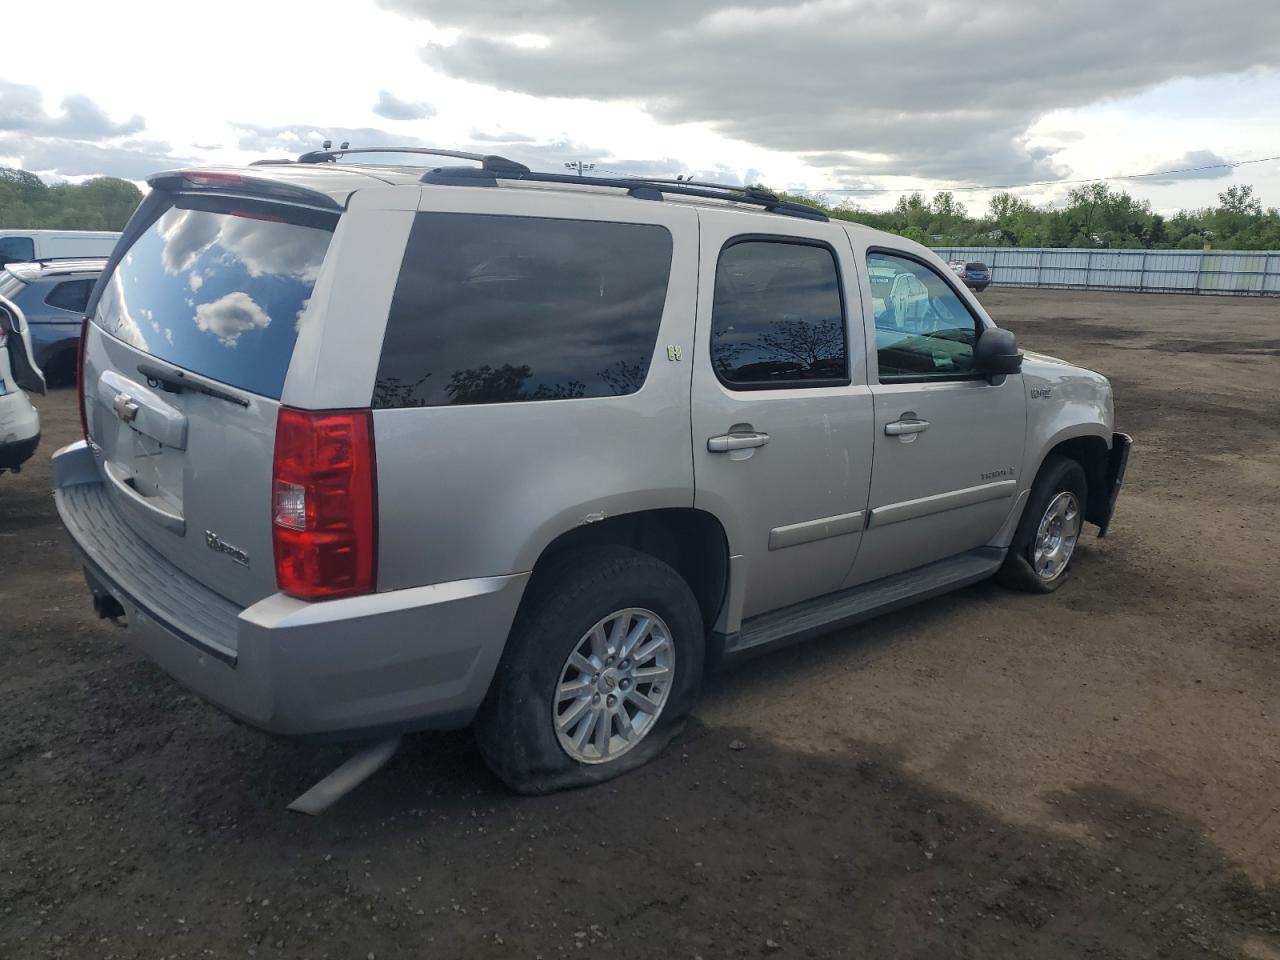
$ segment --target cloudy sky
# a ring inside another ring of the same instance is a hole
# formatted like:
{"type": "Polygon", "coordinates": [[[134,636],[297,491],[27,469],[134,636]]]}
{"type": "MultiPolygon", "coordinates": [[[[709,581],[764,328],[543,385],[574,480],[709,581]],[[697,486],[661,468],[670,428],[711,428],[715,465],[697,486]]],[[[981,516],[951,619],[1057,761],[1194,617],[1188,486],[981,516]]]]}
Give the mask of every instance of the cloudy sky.
{"type": "MultiPolygon", "coordinates": [[[[544,169],[562,169],[566,159],[595,161],[598,170],[665,175],[684,173],[828,193],[874,209],[891,205],[902,192],[1109,176],[1280,156],[1280,3],[1275,0],[1072,0],[1050,5],[1021,0],[678,0],[349,0],[343,3],[225,0],[215,4],[135,3],[128,18],[100,0],[61,0],[57,23],[10,39],[0,62],[0,165],[19,166],[54,179],[110,174],[138,180],[158,168],[296,154],[328,137],[355,145],[420,144],[496,152],[544,169]]],[[[1280,161],[1131,182],[1125,186],[1163,210],[1207,205],[1231,183],[1253,183],[1265,203],[1280,206],[1280,161]]],[[[1030,201],[1058,201],[1068,187],[1055,183],[1018,191],[1030,201]]],[[[961,197],[974,211],[986,206],[988,190],[961,197]]]]}

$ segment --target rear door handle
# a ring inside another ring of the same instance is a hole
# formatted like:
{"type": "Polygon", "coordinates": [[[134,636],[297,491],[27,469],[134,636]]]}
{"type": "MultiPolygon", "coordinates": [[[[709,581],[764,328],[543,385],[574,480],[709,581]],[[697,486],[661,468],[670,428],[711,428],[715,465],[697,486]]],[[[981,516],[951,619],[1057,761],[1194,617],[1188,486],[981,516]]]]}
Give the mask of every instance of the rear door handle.
{"type": "Polygon", "coordinates": [[[918,434],[923,432],[929,428],[930,424],[927,420],[919,419],[905,419],[885,424],[884,433],[890,436],[900,436],[918,434]]]}
{"type": "Polygon", "coordinates": [[[707,449],[711,452],[726,452],[751,448],[761,447],[769,443],[770,438],[767,433],[759,432],[751,432],[749,433],[731,433],[709,438],[707,442],[707,449]]]}

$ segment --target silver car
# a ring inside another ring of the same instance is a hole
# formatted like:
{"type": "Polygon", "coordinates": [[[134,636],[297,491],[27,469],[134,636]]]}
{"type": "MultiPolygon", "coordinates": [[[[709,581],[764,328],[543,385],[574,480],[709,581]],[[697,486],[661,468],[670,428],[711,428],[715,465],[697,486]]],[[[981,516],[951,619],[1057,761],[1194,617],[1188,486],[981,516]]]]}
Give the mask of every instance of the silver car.
{"type": "Polygon", "coordinates": [[[292,162],[158,174],[92,295],[80,377],[85,437],[55,456],[56,505],[79,551],[99,614],[128,619],[131,640],[180,682],[248,724],[281,734],[387,739],[407,730],[472,726],[487,764],[516,791],[540,792],[605,780],[650,760],[680,731],[711,665],[769,644],[814,634],[989,577],[1039,593],[1061,586],[1086,521],[1106,532],[1123,476],[1130,440],[1113,431],[1112,391],[1103,376],[1048,357],[1021,353],[944,264],[923,246],[787,203],[759,188],[541,174],[502,158],[452,154],[467,165],[374,167],[319,150],[292,162]]]}

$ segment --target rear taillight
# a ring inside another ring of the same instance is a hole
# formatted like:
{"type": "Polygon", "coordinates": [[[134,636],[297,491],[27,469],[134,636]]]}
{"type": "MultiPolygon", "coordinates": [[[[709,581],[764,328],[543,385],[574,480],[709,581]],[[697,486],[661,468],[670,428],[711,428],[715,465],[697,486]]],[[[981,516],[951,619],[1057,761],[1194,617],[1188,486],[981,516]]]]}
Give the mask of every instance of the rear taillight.
{"type": "Polygon", "coordinates": [[[282,407],[277,418],[272,490],[272,525],[277,584],[282,592],[306,600],[321,600],[374,591],[376,583],[376,468],[371,410],[305,411],[282,407]]]}
{"type": "Polygon", "coordinates": [[[82,321],[80,336],[77,346],[76,369],[77,398],[82,436],[85,440],[89,439],[85,393],[86,389],[84,367],[86,340],[88,333],[89,321],[87,315],[82,321]]]}

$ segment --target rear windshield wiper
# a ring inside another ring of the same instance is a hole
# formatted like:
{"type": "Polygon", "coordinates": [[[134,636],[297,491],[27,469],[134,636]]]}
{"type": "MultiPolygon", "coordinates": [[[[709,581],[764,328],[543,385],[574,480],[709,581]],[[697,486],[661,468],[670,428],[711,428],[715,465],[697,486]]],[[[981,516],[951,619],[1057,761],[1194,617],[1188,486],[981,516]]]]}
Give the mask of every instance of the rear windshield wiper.
{"type": "Polygon", "coordinates": [[[147,378],[150,385],[162,387],[166,392],[179,393],[188,390],[233,403],[239,406],[249,408],[249,402],[242,398],[187,378],[185,372],[177,369],[167,369],[155,364],[143,361],[137,365],[137,371],[147,378]]]}

